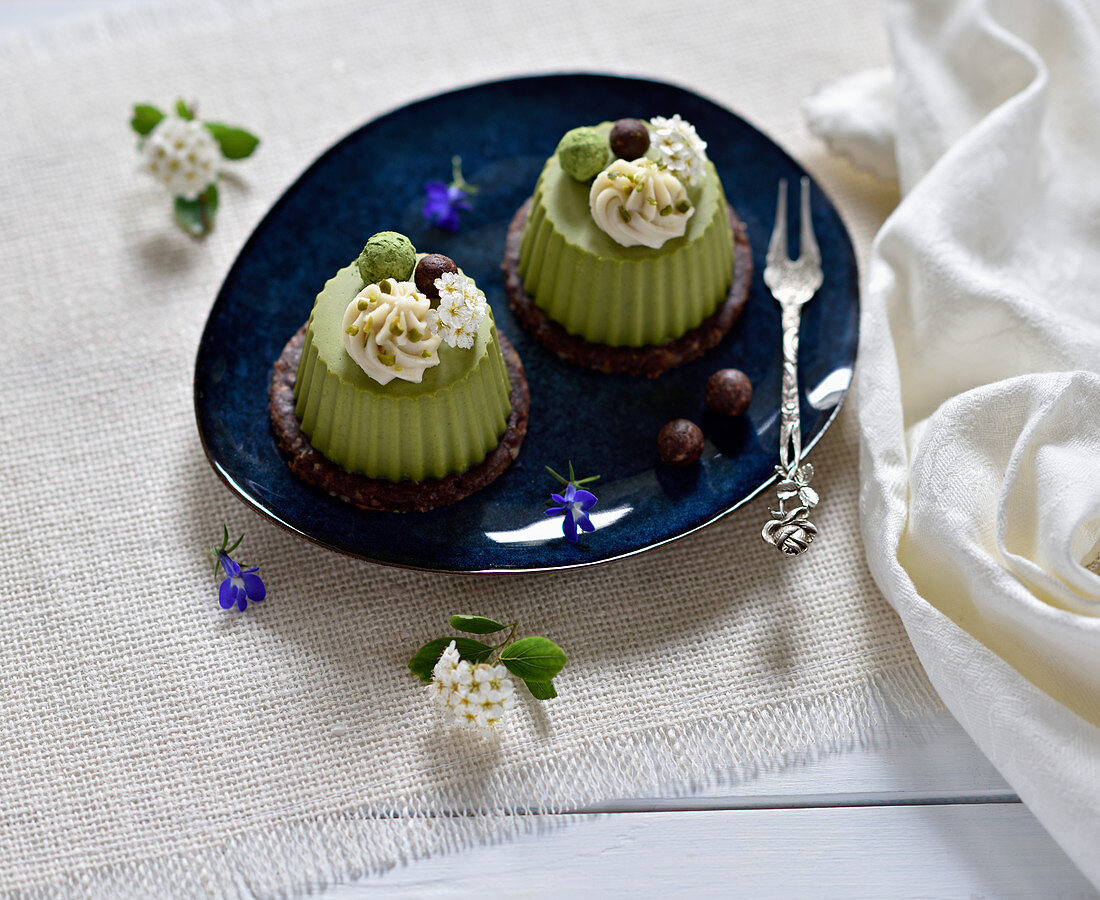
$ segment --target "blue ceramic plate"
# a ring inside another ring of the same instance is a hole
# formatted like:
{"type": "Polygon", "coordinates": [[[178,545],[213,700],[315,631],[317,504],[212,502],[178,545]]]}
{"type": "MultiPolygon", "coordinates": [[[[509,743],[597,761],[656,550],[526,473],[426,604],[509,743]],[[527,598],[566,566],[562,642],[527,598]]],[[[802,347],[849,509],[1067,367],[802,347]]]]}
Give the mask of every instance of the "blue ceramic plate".
{"type": "MultiPolygon", "coordinates": [[[[298,179],[261,222],[230,270],[211,311],[196,357],[195,400],[199,432],[213,468],[246,503],[290,530],[324,546],[375,562],[428,570],[472,572],[549,570],[590,564],[634,554],[692,532],[736,508],[772,482],[777,461],[781,364],[779,311],[761,279],[780,177],[795,184],[804,171],[773,142],[733,113],[685,89],[650,81],[584,74],[523,78],[482,85],[423,100],[368,123],[331,148],[298,179]],[[267,392],[272,363],[309,314],[316,294],[333,273],[356,257],[367,237],[379,230],[403,231],[422,252],[439,252],[454,258],[487,294],[497,322],[524,359],[531,395],[529,431],[517,461],[492,485],[455,505],[426,513],[393,514],[362,512],[296,480],[279,454],[268,419],[267,392]],[[756,270],[744,316],[722,343],[701,359],[654,380],[598,374],[563,363],[531,339],[509,312],[499,268],[507,225],[565,131],[582,123],[678,113],[695,125],[751,238],[756,270]],[[579,476],[599,473],[593,532],[572,546],[561,537],[561,519],[543,516],[555,483],[544,467],[564,470],[571,459],[579,476]],[[481,187],[459,233],[451,235],[426,226],[419,213],[426,180],[449,180],[453,154],[461,155],[466,179],[481,187]],[[752,405],[744,417],[724,420],[705,411],[702,386],[711,372],[730,365],[746,371],[756,389],[752,405]],[[701,424],[708,441],[700,464],[675,471],[658,462],[654,439],[666,420],[687,417],[701,424]]],[[[857,346],[858,278],[851,241],[823,191],[813,188],[813,219],[826,279],[816,298],[804,310],[800,359],[803,447],[812,448],[835,416],[850,379],[857,346]]],[[[766,503],[748,514],[766,522],[766,503]]]]}

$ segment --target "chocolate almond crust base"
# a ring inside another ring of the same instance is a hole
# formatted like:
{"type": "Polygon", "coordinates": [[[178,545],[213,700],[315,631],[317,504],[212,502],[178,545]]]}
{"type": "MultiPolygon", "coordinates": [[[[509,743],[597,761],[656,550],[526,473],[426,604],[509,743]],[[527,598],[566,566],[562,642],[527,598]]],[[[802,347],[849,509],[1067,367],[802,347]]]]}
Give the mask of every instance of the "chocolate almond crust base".
{"type": "Polygon", "coordinates": [[[747,298],[753,271],[751,247],[745,226],[727,202],[727,212],[734,239],[734,263],[733,278],[725,301],[719,309],[695,328],[667,344],[637,347],[596,344],[570,333],[546,314],[524,290],[519,272],[519,254],[523,230],[532,202],[530,198],[517,210],[507,232],[502,268],[510,306],[523,326],[541,344],[566,361],[603,372],[645,376],[651,378],[694,360],[717,345],[739,318],[747,298]]]}
{"type": "Polygon", "coordinates": [[[273,368],[269,392],[269,409],[278,445],[285,455],[291,471],[300,479],[364,510],[400,512],[425,511],[457,502],[486,486],[502,474],[517,456],[527,430],[529,410],[529,390],[520,356],[498,329],[497,335],[511,384],[510,400],[512,409],[505,432],[497,446],[479,463],[463,471],[437,479],[394,482],[349,472],[317,452],[302,432],[295,411],[294,386],[305,335],[304,324],[288,342],[273,368]]]}

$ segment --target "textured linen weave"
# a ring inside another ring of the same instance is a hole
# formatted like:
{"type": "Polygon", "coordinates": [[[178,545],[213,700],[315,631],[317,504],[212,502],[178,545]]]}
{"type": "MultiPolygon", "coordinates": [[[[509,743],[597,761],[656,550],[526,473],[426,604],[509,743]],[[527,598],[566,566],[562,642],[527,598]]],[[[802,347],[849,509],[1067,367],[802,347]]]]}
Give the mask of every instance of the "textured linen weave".
{"type": "Polygon", "coordinates": [[[325,2],[163,4],[4,43],[0,55],[0,460],[0,891],[153,896],[251,895],[293,889],[497,833],[512,825],[511,808],[558,810],[750,767],[797,748],[850,737],[891,706],[914,710],[928,689],[901,626],[869,580],[857,535],[856,437],[851,406],[815,451],[822,537],[809,555],[791,562],[760,541],[764,499],[694,536],[650,553],[595,569],[539,576],[449,577],[387,569],[311,547],[247,511],[218,480],[203,456],[192,411],[193,362],[205,318],[227,268],[262,215],[305,166],[342,135],[389,108],[457,86],[535,71],[590,70],[637,74],[680,83],[715,99],[763,127],[814,171],[846,216],[862,255],[897,194],[827,156],[800,124],[799,101],[837,73],[885,62],[884,34],[870,0],[770,3],[767,16],[738,4],[697,2],[685,16],[662,3],[451,4],[442,30],[437,7],[422,0],[368,4],[325,2]],[[453,738],[404,666],[409,654],[458,611],[479,611],[551,636],[571,654],[554,703],[522,702],[494,744],[453,738]],[[128,106],[141,100],[168,106],[178,95],[199,101],[200,113],[249,126],[264,138],[259,152],[224,180],[217,231],[200,243],[173,228],[167,198],[138,168],[128,106]],[[239,557],[262,570],[269,598],[243,615],[219,610],[207,552],[223,524],[248,534],[239,557]],[[478,809],[474,817],[431,814],[478,809]]]}

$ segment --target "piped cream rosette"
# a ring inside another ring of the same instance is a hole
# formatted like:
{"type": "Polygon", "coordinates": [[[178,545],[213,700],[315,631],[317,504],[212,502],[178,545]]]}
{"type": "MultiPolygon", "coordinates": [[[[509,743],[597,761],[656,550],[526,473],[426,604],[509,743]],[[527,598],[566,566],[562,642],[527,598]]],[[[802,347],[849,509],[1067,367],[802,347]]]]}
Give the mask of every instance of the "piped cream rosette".
{"type": "Polygon", "coordinates": [[[414,283],[385,279],[381,282],[365,286],[348,305],[343,317],[344,343],[347,352],[368,376],[384,386],[395,378],[419,384],[426,370],[439,364],[438,349],[443,337],[430,323],[431,300],[417,290],[414,283]]]}
{"type": "Polygon", "coordinates": [[[589,205],[593,219],[599,228],[624,248],[639,245],[657,249],[669,240],[684,235],[687,222],[694,212],[684,185],[670,170],[653,160],[641,158],[633,161],[618,159],[597,175],[590,190],[589,205]]]}

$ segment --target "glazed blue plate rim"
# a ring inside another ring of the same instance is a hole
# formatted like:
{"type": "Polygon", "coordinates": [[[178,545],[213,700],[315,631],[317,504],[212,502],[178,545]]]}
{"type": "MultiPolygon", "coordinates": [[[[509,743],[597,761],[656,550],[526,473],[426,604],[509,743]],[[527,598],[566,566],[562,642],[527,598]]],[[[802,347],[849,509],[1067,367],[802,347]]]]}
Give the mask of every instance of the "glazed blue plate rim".
{"type": "MultiPolygon", "coordinates": [[[[212,379],[209,348],[218,338],[219,316],[232,301],[231,292],[236,272],[272,226],[277,215],[335,154],[373,129],[382,129],[396,117],[490,90],[552,88],[572,82],[587,82],[586,88],[625,88],[644,93],[648,91],[676,92],[713,108],[768,145],[771,153],[784,165],[783,177],[806,174],[790,156],[766,135],[718,103],[675,84],[621,75],[578,72],[520,77],[489,81],[427,97],[397,108],[365,123],[328,148],[287,188],[252,232],[232,265],[213,304],[197,351],[194,386],[196,420],[203,450],[215,472],[239,499],[283,528],[318,545],[349,556],[389,566],[424,571],[471,574],[490,573],[531,573],[585,567],[637,555],[699,531],[737,510],[776,481],[774,471],[735,497],[726,498],[719,509],[708,511],[687,524],[681,524],[631,546],[613,542],[601,547],[597,541],[603,528],[591,535],[581,535],[582,546],[587,539],[586,555],[562,559],[563,540],[544,541],[545,559],[527,555],[515,563],[504,550],[486,562],[483,554],[475,564],[466,565],[465,557],[442,562],[432,556],[396,552],[394,547],[338,542],[296,521],[293,512],[259,496],[241,468],[245,455],[240,444],[227,450],[213,439],[210,426],[211,407],[221,398],[211,396],[212,379]]],[[[858,270],[848,231],[823,190],[814,183],[815,222],[823,203],[834,218],[845,247],[845,258],[834,263],[846,272],[851,319],[856,325],[837,340],[838,365],[848,372],[848,380],[828,412],[820,414],[811,427],[806,424],[806,394],[803,382],[803,455],[804,459],[840,413],[856,360],[859,309],[858,270]]],[[[762,292],[759,235],[752,236],[755,267],[750,298],[762,292]]],[[[385,514],[355,511],[358,516],[400,516],[406,523],[424,514],[385,514]]],[[[507,335],[522,335],[522,329],[511,319],[504,329],[507,335]]],[[[270,433],[267,411],[265,382],[262,426],[270,433]]],[[[478,504],[485,491],[461,501],[459,505],[478,504]]],[[[315,502],[344,504],[318,492],[315,502]]],[[[531,153],[545,157],[554,147],[538,146],[531,153]]],[[[268,372],[276,354],[258,361],[268,372]]],[[[503,235],[509,221],[501,222],[499,250],[503,250],[503,235]]],[[[502,312],[494,301],[494,313],[501,328],[502,312]]],[[[530,432],[519,457],[530,450],[530,432]]],[[[296,481],[284,464],[281,476],[296,481]]],[[[484,114],[488,120],[500,114],[489,108],[484,114]]],[[[674,110],[659,110],[648,115],[671,114],[674,110]]],[[[769,294],[757,299],[775,305],[769,294]]],[[[730,192],[731,200],[741,211],[737,196],[730,192]]],[[[774,216],[774,199],[769,210],[762,213],[774,216]]],[[[438,171],[430,177],[442,178],[446,173],[438,171]]],[[[778,174],[772,180],[768,190],[773,190],[778,174]]],[[[547,482],[546,496],[555,484],[547,482]]],[[[720,452],[707,460],[722,459],[720,452]]]]}

